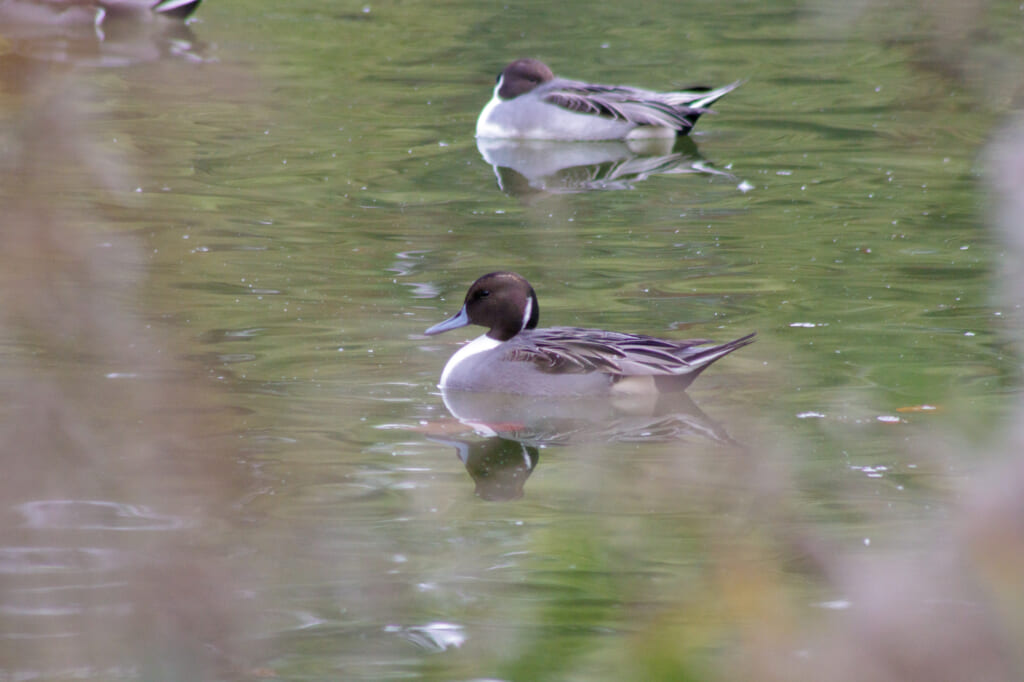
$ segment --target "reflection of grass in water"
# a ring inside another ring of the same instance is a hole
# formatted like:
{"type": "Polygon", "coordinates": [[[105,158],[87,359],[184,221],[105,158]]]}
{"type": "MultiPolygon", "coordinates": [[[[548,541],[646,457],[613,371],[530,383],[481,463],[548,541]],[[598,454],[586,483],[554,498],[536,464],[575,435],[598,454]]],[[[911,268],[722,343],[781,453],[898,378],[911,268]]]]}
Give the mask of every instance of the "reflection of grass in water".
{"type": "MultiPolygon", "coordinates": [[[[548,575],[535,567],[533,582],[506,588],[503,594],[504,645],[485,643],[501,653],[491,667],[498,679],[789,680],[1020,680],[1024,595],[1019,578],[1024,568],[1024,478],[1019,431],[1010,462],[994,465],[971,486],[935,495],[928,511],[903,531],[885,528],[896,516],[865,487],[858,511],[868,546],[852,538],[833,538],[834,520],[817,518],[802,500],[806,494],[784,473],[785,447],[762,449],[738,456],[723,452],[689,459],[674,471],[635,472],[638,501],[597,500],[576,519],[562,518],[530,546],[536,562],[546,556],[572,561],[571,568],[558,563],[548,575]],[[680,536],[694,538],[692,552],[670,564],[646,562],[629,551],[649,545],[628,540],[666,523],[676,524],[680,536]]],[[[586,463],[610,476],[612,468],[599,447],[571,464],[577,468],[586,463]]],[[[852,507],[859,491],[837,490],[837,505],[852,507]]],[[[936,442],[931,459],[957,461],[942,454],[949,445],[936,442]]],[[[580,483],[584,491],[600,488],[580,483]]]]}
{"type": "Polygon", "coordinates": [[[0,327],[5,349],[0,390],[0,440],[4,454],[0,494],[7,512],[0,519],[0,553],[21,567],[7,571],[0,585],[1,629],[10,636],[0,648],[3,676],[19,677],[22,672],[60,677],[72,670],[121,671],[134,669],[147,679],[212,679],[236,656],[238,570],[225,564],[223,538],[214,525],[246,487],[230,448],[219,438],[236,428],[218,396],[194,369],[178,361],[179,353],[138,312],[138,292],[145,282],[140,245],[129,235],[96,232],[91,226],[117,214],[118,208],[98,209],[105,201],[104,190],[129,171],[90,145],[78,114],[82,99],[69,79],[52,76],[53,66],[4,55],[2,92],[14,88],[20,98],[3,100],[6,134],[0,164],[0,188],[4,214],[0,240],[0,327]],[[149,517],[173,520],[158,527],[137,520],[149,517]],[[28,509],[44,511],[24,517],[28,509]]]}

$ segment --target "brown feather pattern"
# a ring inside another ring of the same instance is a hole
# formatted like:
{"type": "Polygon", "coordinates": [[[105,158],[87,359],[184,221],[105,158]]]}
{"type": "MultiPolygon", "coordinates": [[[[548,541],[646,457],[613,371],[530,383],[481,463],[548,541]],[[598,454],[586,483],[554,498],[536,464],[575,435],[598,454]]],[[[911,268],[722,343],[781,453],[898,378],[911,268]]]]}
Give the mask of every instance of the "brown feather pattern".
{"type": "MultiPolygon", "coordinates": [[[[721,346],[696,348],[710,342],[701,338],[675,342],[642,335],[569,327],[556,327],[535,330],[526,335],[518,336],[512,339],[504,357],[508,360],[533,362],[542,371],[557,373],[580,373],[596,371],[611,374],[685,374],[709,355],[720,353],[725,349],[721,346]]],[[[745,346],[747,337],[732,343],[745,346]]]]}

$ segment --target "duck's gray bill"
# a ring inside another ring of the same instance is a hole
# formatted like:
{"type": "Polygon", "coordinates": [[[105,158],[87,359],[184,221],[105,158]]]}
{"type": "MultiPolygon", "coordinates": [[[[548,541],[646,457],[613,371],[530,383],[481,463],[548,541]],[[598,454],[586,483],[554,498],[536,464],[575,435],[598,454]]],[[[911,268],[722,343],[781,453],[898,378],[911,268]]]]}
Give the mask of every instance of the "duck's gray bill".
{"type": "Polygon", "coordinates": [[[427,329],[423,334],[430,335],[435,335],[453,329],[459,328],[471,324],[464,306],[456,315],[442,322],[427,329]]]}

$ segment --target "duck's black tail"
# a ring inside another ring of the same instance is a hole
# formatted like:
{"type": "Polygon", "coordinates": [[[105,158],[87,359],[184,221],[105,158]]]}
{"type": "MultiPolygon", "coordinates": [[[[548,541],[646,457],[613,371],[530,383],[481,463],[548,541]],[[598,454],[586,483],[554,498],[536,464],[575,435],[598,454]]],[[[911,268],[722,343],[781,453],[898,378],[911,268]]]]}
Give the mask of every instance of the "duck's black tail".
{"type": "Polygon", "coordinates": [[[722,97],[743,84],[744,80],[739,80],[730,84],[714,89],[707,87],[694,87],[682,92],[671,93],[673,97],[672,104],[679,107],[681,111],[685,111],[684,118],[689,122],[689,126],[678,131],[678,135],[685,135],[691,131],[698,118],[705,113],[714,113],[709,107],[722,97]]]}
{"type": "Polygon", "coordinates": [[[757,332],[753,332],[745,336],[723,344],[702,349],[686,358],[686,363],[690,368],[679,374],[654,376],[655,383],[659,392],[671,392],[684,390],[708,367],[719,359],[742,347],[753,343],[757,332]]]}

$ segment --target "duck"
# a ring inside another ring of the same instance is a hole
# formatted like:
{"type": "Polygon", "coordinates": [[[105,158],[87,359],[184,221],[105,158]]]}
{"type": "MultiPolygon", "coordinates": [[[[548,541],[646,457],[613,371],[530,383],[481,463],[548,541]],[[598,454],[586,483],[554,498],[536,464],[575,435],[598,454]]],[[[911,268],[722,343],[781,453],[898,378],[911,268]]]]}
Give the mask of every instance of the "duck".
{"type": "Polygon", "coordinates": [[[513,61],[498,75],[492,98],[484,107],[477,120],[476,137],[481,138],[542,139],[567,141],[660,138],[673,138],[688,134],[702,114],[709,112],[710,105],[742,84],[740,80],[716,89],[700,87],[688,91],[658,92],[625,86],[594,84],[556,77],[547,65],[536,59],[525,58],[513,61]]]}
{"type": "MultiPolygon", "coordinates": [[[[170,18],[182,20],[189,18],[198,8],[202,0],[160,0],[153,2],[150,0],[142,0],[141,4],[148,7],[151,12],[170,18]]],[[[111,7],[115,7],[118,3],[117,0],[110,0],[111,7]]],[[[131,4],[126,2],[123,4],[131,4]]]]}
{"type": "Polygon", "coordinates": [[[43,25],[73,26],[80,24],[91,24],[98,30],[109,18],[136,18],[145,20],[151,17],[163,17],[175,20],[187,20],[197,9],[203,0],[0,0],[0,17],[4,24],[11,23],[43,25]]]}
{"type": "Polygon", "coordinates": [[[429,336],[470,325],[481,325],[489,331],[460,348],[449,360],[442,371],[439,386],[443,391],[453,390],[550,396],[619,396],[683,391],[712,363],[734,351],[753,342],[756,332],[719,345],[703,339],[668,340],[637,334],[573,327],[538,328],[539,306],[536,292],[525,278],[514,272],[500,271],[483,275],[472,284],[458,313],[424,331],[429,336]]]}

